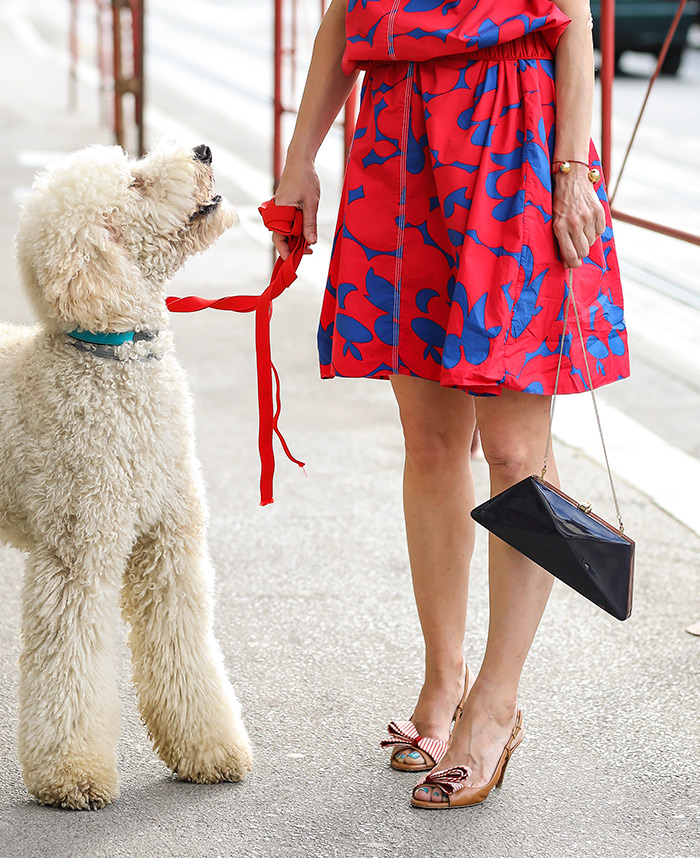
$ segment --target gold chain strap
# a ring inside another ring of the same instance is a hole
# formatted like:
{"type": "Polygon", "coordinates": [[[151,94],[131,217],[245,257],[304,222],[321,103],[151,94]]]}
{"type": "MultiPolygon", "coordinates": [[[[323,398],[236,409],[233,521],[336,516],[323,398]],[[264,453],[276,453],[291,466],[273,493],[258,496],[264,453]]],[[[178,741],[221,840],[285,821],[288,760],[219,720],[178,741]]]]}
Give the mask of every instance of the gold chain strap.
{"type": "Polygon", "coordinates": [[[561,342],[556,374],[554,392],[551,399],[549,428],[542,469],[541,478],[544,479],[550,454],[552,438],[552,426],[561,370],[565,339],[567,331],[571,304],[573,303],[575,317],[582,350],[582,354],[587,373],[589,386],[601,441],[613,499],[621,533],[625,532],[619,504],[604,438],[586,350],[583,340],[581,325],[573,288],[573,270],[569,268],[568,292],[567,296],[561,342]]]}

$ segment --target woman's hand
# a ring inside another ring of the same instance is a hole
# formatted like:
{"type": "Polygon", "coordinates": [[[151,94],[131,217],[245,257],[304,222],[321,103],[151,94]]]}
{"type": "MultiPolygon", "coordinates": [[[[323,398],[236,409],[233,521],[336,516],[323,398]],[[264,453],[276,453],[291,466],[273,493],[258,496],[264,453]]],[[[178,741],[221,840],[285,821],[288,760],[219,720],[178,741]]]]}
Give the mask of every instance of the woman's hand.
{"type": "Polygon", "coordinates": [[[587,257],[592,245],[605,229],[605,215],[603,207],[588,176],[588,167],[572,162],[570,173],[554,173],[553,210],[553,229],[558,242],[562,261],[566,268],[577,268],[581,266],[583,258],[587,257]]]}
{"type": "MultiPolygon", "coordinates": [[[[320,184],[318,175],[312,161],[299,163],[288,160],[284,170],[274,197],[274,202],[278,205],[289,205],[301,209],[303,216],[303,234],[309,244],[315,244],[317,240],[317,213],[320,196],[320,184]]],[[[286,259],[290,253],[287,237],[280,233],[273,232],[272,236],[273,244],[282,259],[286,259]]],[[[312,253],[310,247],[305,253],[312,253]]]]}

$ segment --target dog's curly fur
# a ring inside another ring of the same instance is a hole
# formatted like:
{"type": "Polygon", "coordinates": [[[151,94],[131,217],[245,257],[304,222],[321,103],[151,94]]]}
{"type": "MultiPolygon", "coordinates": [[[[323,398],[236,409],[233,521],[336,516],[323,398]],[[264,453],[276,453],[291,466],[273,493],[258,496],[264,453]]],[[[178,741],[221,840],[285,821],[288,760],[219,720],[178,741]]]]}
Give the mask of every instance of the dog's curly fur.
{"type": "Polygon", "coordinates": [[[20,668],[19,751],[26,787],[41,803],[79,809],[100,808],[118,795],[115,751],[119,728],[115,644],[120,588],[122,613],[130,628],[129,638],[140,710],[158,754],[180,778],[202,783],[239,780],[251,768],[251,749],[212,629],[212,569],[206,545],[206,514],[202,481],[194,447],[192,407],[184,374],[174,355],[165,302],[164,284],[189,256],[206,248],[236,220],[231,207],[213,194],[212,168],[191,150],[163,141],[143,159],[131,162],[119,147],[90,146],[39,175],[23,206],[16,243],[21,278],[41,323],[30,328],[0,324],[0,538],[26,552],[20,668]],[[158,335],[114,347],[113,360],[77,348],[67,333],[76,329],[97,332],[147,331],[158,335]]]}

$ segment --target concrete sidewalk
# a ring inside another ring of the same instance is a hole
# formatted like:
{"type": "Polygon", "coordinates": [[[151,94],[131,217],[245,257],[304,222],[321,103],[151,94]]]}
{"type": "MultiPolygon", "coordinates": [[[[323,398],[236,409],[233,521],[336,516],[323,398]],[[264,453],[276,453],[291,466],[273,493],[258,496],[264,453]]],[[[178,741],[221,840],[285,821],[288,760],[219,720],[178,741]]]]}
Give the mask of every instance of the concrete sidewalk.
{"type": "MultiPolygon", "coordinates": [[[[624,483],[618,486],[628,532],[638,541],[634,616],[621,625],[558,583],[524,672],[521,695],[526,737],[501,790],[478,808],[433,816],[408,806],[413,777],[391,771],[378,743],[390,718],[408,718],[420,683],[422,654],[404,541],[401,501],[402,441],[389,384],[367,381],[319,382],[314,339],[323,282],[300,281],[274,306],[273,351],[283,382],[283,429],[294,453],[307,461],[306,477],[278,453],[275,505],[259,508],[252,318],[212,312],[172,318],[178,349],[195,394],[198,440],[211,510],[210,547],[218,573],[216,629],[257,752],[255,772],[241,784],[204,787],[174,782],[152,751],[136,711],[125,645],[120,648],[123,724],[119,755],[122,793],[117,803],[97,813],[70,813],[40,807],[29,798],[22,783],[16,750],[21,554],[0,548],[0,856],[9,858],[198,857],[419,856],[697,858],[700,829],[698,640],[682,630],[700,614],[700,540],[624,483]]],[[[13,268],[11,243],[21,194],[44,152],[67,152],[91,142],[110,142],[107,131],[97,125],[97,93],[81,90],[77,114],[65,112],[66,75],[53,62],[22,49],[8,24],[6,2],[0,21],[0,71],[17,85],[0,93],[3,146],[0,156],[0,317],[20,323],[31,319],[13,268]]],[[[263,290],[271,252],[243,228],[227,235],[207,254],[189,264],[172,285],[172,294],[216,295],[263,290]]],[[[563,483],[570,494],[588,498],[603,515],[610,515],[605,472],[582,455],[560,445],[557,451],[563,483]]],[[[487,621],[486,540],[480,533],[475,557],[466,652],[473,669],[483,654],[487,621]]],[[[487,494],[486,467],[476,463],[478,497],[487,494]]],[[[239,203],[240,189],[220,183],[222,192],[239,203]]]]}

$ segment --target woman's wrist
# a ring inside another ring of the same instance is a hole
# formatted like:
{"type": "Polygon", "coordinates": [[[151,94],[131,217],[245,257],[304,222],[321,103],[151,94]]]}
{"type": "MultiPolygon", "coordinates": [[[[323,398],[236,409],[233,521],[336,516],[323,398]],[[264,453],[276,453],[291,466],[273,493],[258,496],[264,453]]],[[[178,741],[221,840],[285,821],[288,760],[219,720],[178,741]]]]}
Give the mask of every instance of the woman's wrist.
{"type": "Polygon", "coordinates": [[[575,165],[588,165],[588,153],[576,155],[569,152],[564,156],[555,156],[552,160],[552,164],[553,166],[559,163],[567,162],[571,164],[573,169],[575,165]]]}
{"type": "Polygon", "coordinates": [[[286,152],[286,158],[287,162],[292,161],[303,166],[313,166],[315,162],[315,158],[320,144],[314,145],[309,135],[304,134],[300,135],[297,128],[297,132],[293,135],[286,152]]]}
{"type": "Polygon", "coordinates": [[[597,184],[601,178],[601,174],[599,168],[593,164],[587,161],[571,159],[555,159],[552,163],[552,175],[562,175],[566,177],[577,178],[585,178],[593,184],[597,184]]]}

